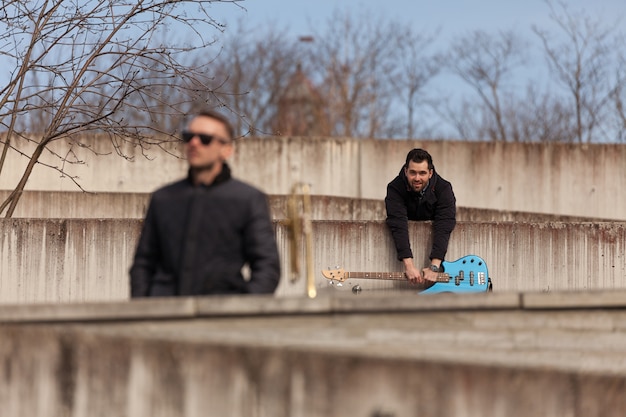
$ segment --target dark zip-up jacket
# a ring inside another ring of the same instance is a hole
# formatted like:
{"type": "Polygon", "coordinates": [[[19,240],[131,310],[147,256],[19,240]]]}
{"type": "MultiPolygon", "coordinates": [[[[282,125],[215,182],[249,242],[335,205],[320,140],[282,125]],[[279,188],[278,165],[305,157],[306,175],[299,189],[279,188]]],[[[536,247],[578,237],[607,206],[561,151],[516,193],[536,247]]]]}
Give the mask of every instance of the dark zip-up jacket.
{"type": "Polygon", "coordinates": [[[413,254],[411,250],[408,229],[408,220],[432,220],[433,243],[429,257],[443,260],[447,251],[450,236],[456,224],[456,201],[451,184],[440,176],[434,171],[428,185],[422,194],[411,190],[403,167],[398,176],[388,184],[385,202],[387,214],[386,223],[391,233],[397,252],[397,259],[412,258],[413,254]]]}
{"type": "Polygon", "coordinates": [[[130,273],[132,297],[157,296],[258,293],[273,293],[278,285],[280,274],[279,258],[266,195],[259,190],[231,177],[229,166],[225,164],[222,171],[211,186],[193,185],[190,177],[159,189],[152,195],[130,273]],[[246,262],[251,270],[249,282],[243,278],[241,270],[246,262]]]}

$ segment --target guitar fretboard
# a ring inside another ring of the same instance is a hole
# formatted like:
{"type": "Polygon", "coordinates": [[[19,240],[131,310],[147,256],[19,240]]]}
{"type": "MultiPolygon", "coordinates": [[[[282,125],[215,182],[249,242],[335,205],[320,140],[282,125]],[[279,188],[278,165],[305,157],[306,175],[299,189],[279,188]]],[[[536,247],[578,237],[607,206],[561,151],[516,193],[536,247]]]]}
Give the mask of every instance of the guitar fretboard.
{"type": "MultiPolygon", "coordinates": [[[[346,272],[346,278],[363,279],[373,279],[396,280],[401,280],[405,281],[407,278],[403,272],[346,272]]],[[[450,276],[446,273],[439,273],[437,277],[437,282],[446,282],[446,283],[450,281],[450,276]]]]}

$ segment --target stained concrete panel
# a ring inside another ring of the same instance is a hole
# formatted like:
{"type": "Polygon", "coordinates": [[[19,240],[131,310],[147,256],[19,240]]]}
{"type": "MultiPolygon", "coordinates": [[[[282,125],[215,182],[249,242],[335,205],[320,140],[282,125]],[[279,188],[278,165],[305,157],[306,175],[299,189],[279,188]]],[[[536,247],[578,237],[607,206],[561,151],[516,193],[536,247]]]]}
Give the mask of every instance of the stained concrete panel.
{"type": "MultiPolygon", "coordinates": [[[[129,292],[128,274],[141,224],[141,220],[77,220],[6,219],[0,221],[0,303],[32,302],[105,301],[127,299],[129,292]]],[[[459,222],[451,238],[447,259],[452,261],[469,254],[478,255],[485,260],[496,291],[529,291],[540,292],[626,289],[626,259],[623,252],[626,239],[626,224],[617,222],[575,223],[459,222]]],[[[402,265],[396,258],[392,240],[383,221],[312,221],[313,247],[308,261],[303,236],[296,254],[301,266],[292,282],[292,256],[287,225],[277,220],[274,224],[281,261],[282,277],[276,295],[280,297],[305,295],[308,262],[312,263],[313,277],[318,293],[351,292],[357,286],[363,291],[406,292],[416,293],[420,289],[401,281],[350,279],[339,286],[322,276],[321,270],[340,268],[352,272],[402,272],[402,265]]],[[[410,231],[416,262],[426,265],[430,244],[430,222],[411,222],[410,231]]]]}
{"type": "Polygon", "coordinates": [[[622,392],[626,387],[624,309],[587,308],[565,300],[565,295],[555,293],[549,309],[524,309],[524,293],[506,303],[503,293],[460,297],[439,297],[438,305],[427,308],[427,298],[403,296],[366,296],[359,299],[363,306],[360,311],[353,298],[338,297],[328,301],[300,299],[301,304],[313,303],[317,308],[298,310],[293,303],[271,297],[212,297],[174,300],[185,305],[214,303],[214,310],[180,317],[170,299],[100,305],[102,314],[83,320],[76,306],[55,306],[79,313],[72,321],[68,313],[56,314],[60,322],[38,321],[26,314],[26,322],[0,325],[0,363],[6,364],[0,376],[0,399],[4,411],[15,417],[54,415],[91,416],[117,415],[181,417],[207,415],[250,416],[387,416],[454,417],[619,416],[626,405],[622,392]],[[172,311],[172,317],[138,317],[134,303],[154,312],[165,301],[162,311],[172,311]],[[490,298],[501,298],[500,307],[489,306],[490,298]],[[116,310],[120,313],[117,319],[107,312],[116,310]],[[473,299],[471,307],[464,299],[473,299]]]}
{"type": "MultiPolygon", "coordinates": [[[[452,182],[459,206],[464,207],[622,220],[626,220],[626,215],[622,209],[626,204],[626,146],[619,144],[590,144],[471,142],[432,140],[375,140],[371,139],[267,137],[263,138],[247,138],[237,143],[235,154],[231,161],[234,176],[261,188],[269,195],[285,195],[290,193],[294,184],[301,182],[310,183],[312,194],[378,200],[384,199],[387,183],[399,172],[408,151],[415,147],[425,148],[433,155],[435,166],[443,177],[452,182]],[[590,167],[583,176],[579,171],[582,165],[590,167]]],[[[89,148],[76,146],[75,140],[66,142],[60,140],[51,145],[52,152],[44,155],[27,183],[27,190],[80,191],[75,181],[87,192],[102,192],[147,193],[186,175],[186,164],[176,143],[165,148],[140,148],[125,144],[120,148],[129,158],[121,158],[111,147],[108,136],[83,138],[89,148]],[[43,165],[58,166],[60,161],[53,155],[66,155],[70,149],[83,164],[65,164],[66,176],[43,165]]],[[[18,183],[27,161],[20,153],[10,151],[0,178],[0,190],[11,190],[18,183]]],[[[13,144],[24,154],[32,154],[33,143],[18,141],[13,144]]]]}

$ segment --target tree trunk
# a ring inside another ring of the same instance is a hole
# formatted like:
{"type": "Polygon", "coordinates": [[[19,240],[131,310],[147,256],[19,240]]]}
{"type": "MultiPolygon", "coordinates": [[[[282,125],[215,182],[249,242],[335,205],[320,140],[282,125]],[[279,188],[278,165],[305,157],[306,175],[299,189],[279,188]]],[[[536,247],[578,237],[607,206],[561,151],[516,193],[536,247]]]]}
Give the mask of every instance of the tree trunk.
{"type": "Polygon", "coordinates": [[[0,207],[0,213],[2,213],[8,205],[8,209],[4,218],[11,218],[13,214],[28,180],[39,158],[46,146],[44,141],[38,145],[30,159],[28,164],[18,184],[8,198],[4,201],[0,207]]]}

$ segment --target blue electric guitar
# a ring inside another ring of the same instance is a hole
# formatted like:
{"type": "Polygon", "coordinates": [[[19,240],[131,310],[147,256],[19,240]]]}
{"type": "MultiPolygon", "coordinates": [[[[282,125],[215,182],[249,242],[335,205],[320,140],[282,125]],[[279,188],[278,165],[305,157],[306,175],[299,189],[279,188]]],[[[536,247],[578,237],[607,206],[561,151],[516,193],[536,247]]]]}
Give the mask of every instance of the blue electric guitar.
{"type": "MultiPolygon", "coordinates": [[[[442,264],[444,270],[438,274],[437,281],[433,283],[430,287],[420,291],[420,294],[447,293],[474,293],[487,292],[492,290],[491,280],[489,276],[487,266],[484,260],[478,256],[474,255],[468,255],[451,262],[444,261],[442,264]]],[[[349,279],[369,279],[392,280],[406,281],[407,279],[404,272],[347,272],[342,269],[337,269],[333,270],[322,270],[323,277],[335,282],[342,283],[349,279]]]]}

